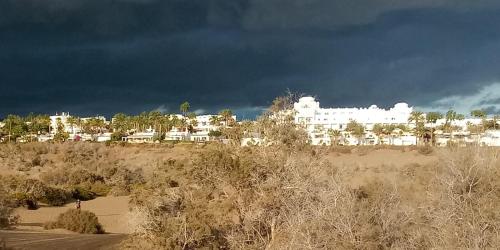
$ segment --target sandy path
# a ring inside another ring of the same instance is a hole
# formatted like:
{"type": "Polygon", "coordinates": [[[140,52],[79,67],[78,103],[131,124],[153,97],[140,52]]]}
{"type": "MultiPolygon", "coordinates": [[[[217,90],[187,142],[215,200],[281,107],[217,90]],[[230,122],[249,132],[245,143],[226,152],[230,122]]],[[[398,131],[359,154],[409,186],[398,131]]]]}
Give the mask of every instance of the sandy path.
{"type": "MultiPolygon", "coordinates": [[[[130,232],[127,223],[126,215],[128,211],[128,206],[129,196],[122,196],[120,197],[99,197],[93,200],[81,202],[82,210],[87,210],[93,212],[98,216],[99,222],[103,225],[106,232],[113,233],[119,233],[126,234],[130,232]]],[[[16,213],[19,215],[21,220],[19,228],[30,229],[37,229],[45,223],[49,221],[54,221],[60,213],[74,207],[74,204],[68,204],[63,207],[42,207],[36,210],[29,210],[22,208],[16,209],[16,213]]]]}

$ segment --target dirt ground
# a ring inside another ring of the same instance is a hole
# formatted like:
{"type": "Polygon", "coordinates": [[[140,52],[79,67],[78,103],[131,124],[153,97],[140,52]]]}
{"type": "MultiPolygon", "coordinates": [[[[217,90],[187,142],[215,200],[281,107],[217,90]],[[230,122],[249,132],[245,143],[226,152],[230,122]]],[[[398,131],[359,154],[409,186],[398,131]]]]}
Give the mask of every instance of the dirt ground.
{"type": "MultiPolygon", "coordinates": [[[[82,201],[81,205],[81,209],[90,211],[96,214],[100,222],[103,226],[106,232],[111,233],[126,234],[130,231],[127,222],[128,203],[129,199],[128,196],[122,196],[120,197],[99,197],[93,200],[87,201],[82,201]]],[[[62,207],[42,207],[36,210],[28,210],[24,208],[20,208],[16,209],[16,214],[20,215],[20,223],[18,228],[22,229],[37,230],[47,222],[56,220],[57,216],[62,213],[71,208],[74,208],[74,204],[68,204],[62,207]]]]}

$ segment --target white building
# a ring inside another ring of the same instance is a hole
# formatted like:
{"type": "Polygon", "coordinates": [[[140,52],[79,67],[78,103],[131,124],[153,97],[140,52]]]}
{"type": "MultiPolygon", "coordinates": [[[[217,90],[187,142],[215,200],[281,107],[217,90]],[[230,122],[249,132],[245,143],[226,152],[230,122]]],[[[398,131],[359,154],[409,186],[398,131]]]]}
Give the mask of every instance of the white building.
{"type": "MultiPolygon", "coordinates": [[[[330,145],[331,140],[327,130],[335,130],[344,131],[350,121],[355,121],[361,124],[370,132],[373,128],[374,124],[393,125],[408,124],[408,119],[414,107],[410,107],[405,103],[398,103],[389,109],[384,109],[378,108],[375,104],[367,108],[321,108],[318,102],[311,96],[301,98],[294,104],[295,116],[295,123],[303,126],[309,134],[312,144],[316,145],[325,144],[330,145]]],[[[358,144],[358,139],[345,136],[343,137],[349,139],[349,144],[354,143],[358,144]]],[[[373,138],[369,143],[376,143],[377,139],[373,138]]]]}
{"type": "MultiPolygon", "coordinates": [[[[221,128],[226,126],[225,122],[220,120],[222,118],[218,115],[200,115],[196,117],[196,124],[189,124],[193,126],[193,132],[191,133],[186,130],[183,131],[175,127],[170,131],[165,134],[165,140],[171,140],[178,141],[182,140],[187,141],[203,142],[208,141],[211,139],[209,135],[210,131],[215,131],[221,128]],[[219,123],[214,125],[212,121],[213,117],[219,117],[219,123]]],[[[179,119],[185,119],[190,123],[190,119],[186,118],[178,114],[175,116],[179,119]]],[[[236,116],[232,116],[232,120],[236,121],[236,116]]]]}
{"type": "Polygon", "coordinates": [[[142,132],[138,132],[128,136],[122,138],[123,141],[131,143],[154,143],[154,140],[157,135],[156,131],[152,129],[147,129],[146,131],[142,132]]]}
{"type": "MultiPolygon", "coordinates": [[[[68,112],[62,112],[61,114],[57,114],[52,116],[50,116],[50,134],[54,135],[57,134],[58,130],[58,122],[59,120],[62,124],[64,128],[64,132],[66,132],[70,134],[70,138],[73,138],[75,135],[80,134],[84,131],[82,128],[76,124],[70,124],[68,119],[72,117],[68,112]]],[[[104,124],[109,124],[104,116],[96,116],[94,117],[80,118],[82,125],[86,122],[91,119],[97,119],[102,120],[104,124]]]]}
{"type": "Polygon", "coordinates": [[[500,147],[500,130],[489,130],[487,131],[486,131],[484,136],[480,139],[480,145],[483,146],[493,146],[500,147]]]}
{"type": "Polygon", "coordinates": [[[344,131],[349,122],[354,121],[363,125],[370,132],[375,124],[393,125],[408,124],[408,119],[413,109],[405,103],[399,103],[389,109],[384,109],[378,108],[375,104],[367,108],[321,108],[319,103],[312,97],[302,97],[294,104],[295,116],[295,123],[303,126],[309,134],[311,138],[311,143],[316,145],[323,144],[330,144],[330,137],[327,132],[330,129],[335,130],[344,131]]]}
{"type": "Polygon", "coordinates": [[[306,125],[308,130],[313,130],[318,127],[318,125],[325,129],[333,129],[343,131],[348,123],[351,121],[355,121],[364,125],[368,130],[372,129],[374,124],[408,124],[408,119],[413,109],[405,103],[397,103],[394,107],[387,110],[379,108],[375,105],[373,105],[368,108],[321,108],[319,103],[312,97],[304,97],[299,99],[299,101],[293,105],[296,112],[295,121],[298,124],[306,125]]]}
{"type": "Polygon", "coordinates": [[[170,141],[177,141],[186,140],[190,140],[190,133],[187,131],[183,131],[179,129],[174,127],[170,131],[166,132],[165,139],[165,140],[170,141]]]}
{"type": "Polygon", "coordinates": [[[216,125],[213,125],[211,121],[213,119],[214,115],[200,115],[196,117],[197,125],[193,127],[194,132],[191,134],[189,139],[192,141],[202,142],[211,140],[209,135],[210,131],[216,130],[220,128],[216,125]]]}
{"type": "Polygon", "coordinates": [[[60,114],[58,114],[50,116],[50,125],[49,130],[51,135],[57,134],[58,130],[58,122],[60,121],[64,127],[64,131],[63,132],[71,133],[73,132],[71,127],[68,123],[67,121],[70,116],[69,113],[63,112],[60,114]]]}

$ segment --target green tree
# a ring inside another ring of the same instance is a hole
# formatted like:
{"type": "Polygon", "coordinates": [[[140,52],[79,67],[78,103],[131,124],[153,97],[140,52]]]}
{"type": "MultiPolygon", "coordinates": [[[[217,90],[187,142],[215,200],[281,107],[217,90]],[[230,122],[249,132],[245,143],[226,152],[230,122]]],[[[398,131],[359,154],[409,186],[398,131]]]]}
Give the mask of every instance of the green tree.
{"type": "Polygon", "coordinates": [[[105,125],[104,120],[98,117],[93,117],[86,120],[83,125],[83,129],[85,133],[90,134],[94,139],[94,135],[99,134],[97,133],[102,133],[104,126],[105,125]]]}
{"type": "Polygon", "coordinates": [[[184,102],[180,105],[180,110],[183,115],[183,116],[187,116],[186,115],[190,108],[190,103],[186,101],[184,102]]]}
{"type": "Polygon", "coordinates": [[[62,121],[61,118],[57,118],[56,121],[56,133],[54,136],[54,140],[59,142],[63,142],[67,140],[69,137],[69,132],[68,134],[65,130],[65,126],[62,121]]]}
{"type": "Polygon", "coordinates": [[[219,126],[220,124],[220,117],[216,115],[212,115],[214,116],[211,116],[209,121],[212,126],[219,126]]]}
{"type": "Polygon", "coordinates": [[[233,118],[233,112],[229,109],[224,109],[219,112],[219,115],[224,123],[225,126],[232,126],[234,123],[235,122],[233,118]]]}
{"type": "Polygon", "coordinates": [[[338,141],[341,135],[341,131],[332,129],[328,129],[328,131],[327,132],[330,137],[332,144],[333,145],[338,145],[338,141]]]}
{"type": "Polygon", "coordinates": [[[347,125],[345,130],[351,133],[351,135],[355,136],[356,137],[358,141],[358,145],[360,145],[362,137],[365,133],[365,129],[363,125],[353,120],[351,120],[347,125]]]}
{"type": "Polygon", "coordinates": [[[438,122],[436,121],[443,118],[443,115],[441,113],[437,112],[428,112],[426,115],[426,121],[430,123],[435,124],[438,122]]]}
{"type": "Polygon", "coordinates": [[[126,114],[122,113],[118,113],[114,115],[112,121],[112,127],[115,133],[116,132],[123,132],[128,130],[129,128],[129,118],[126,114]]]}
{"type": "Polygon", "coordinates": [[[208,134],[209,137],[214,138],[218,138],[222,136],[222,133],[218,130],[210,130],[208,134]]]}
{"type": "Polygon", "coordinates": [[[483,110],[472,110],[471,112],[471,116],[476,117],[474,118],[479,118],[483,119],[487,117],[485,116],[487,115],[485,111],[483,110]]]}
{"type": "Polygon", "coordinates": [[[70,116],[66,118],[66,121],[69,126],[70,126],[72,134],[74,134],[75,133],[74,128],[78,121],[78,118],[73,116],[70,116]]]}
{"type": "Polygon", "coordinates": [[[413,131],[416,138],[416,143],[418,146],[419,138],[420,138],[424,135],[425,131],[425,117],[423,112],[418,111],[415,111],[411,112],[408,122],[414,122],[415,124],[413,131]]]}
{"type": "Polygon", "coordinates": [[[376,123],[378,124],[374,124],[373,129],[372,127],[372,132],[378,137],[380,142],[382,142],[383,135],[384,135],[386,131],[385,130],[385,126],[381,124],[376,123]]]}
{"type": "Polygon", "coordinates": [[[7,132],[8,136],[8,140],[9,142],[14,141],[18,138],[27,134],[28,130],[28,126],[27,125],[21,117],[17,115],[9,115],[3,120],[4,126],[4,130],[7,132]]]}
{"type": "Polygon", "coordinates": [[[481,120],[481,132],[484,132],[485,130],[485,122],[487,115],[487,113],[483,110],[479,110],[479,109],[477,110],[472,110],[471,112],[471,116],[475,118],[480,118],[481,120]]]}
{"type": "Polygon", "coordinates": [[[36,115],[32,113],[29,114],[29,115],[24,118],[23,119],[27,127],[27,133],[29,134],[30,140],[30,141],[38,134],[47,133],[49,130],[50,123],[50,119],[48,115],[36,115]]]}
{"type": "Polygon", "coordinates": [[[434,145],[434,140],[435,124],[438,122],[436,121],[443,118],[443,116],[441,113],[437,112],[428,112],[426,115],[426,121],[429,123],[433,124],[431,130],[431,141],[434,145]]]}
{"type": "Polygon", "coordinates": [[[457,113],[452,109],[450,109],[445,115],[445,119],[444,130],[448,132],[451,132],[452,123],[457,119],[457,113]]]}

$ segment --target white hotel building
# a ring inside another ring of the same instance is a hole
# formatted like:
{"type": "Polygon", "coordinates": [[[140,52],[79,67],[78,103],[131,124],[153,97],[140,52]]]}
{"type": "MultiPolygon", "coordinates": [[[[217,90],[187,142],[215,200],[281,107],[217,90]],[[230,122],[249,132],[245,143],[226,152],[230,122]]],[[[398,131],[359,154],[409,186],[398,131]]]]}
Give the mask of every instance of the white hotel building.
{"type": "Polygon", "coordinates": [[[378,108],[375,104],[367,108],[321,108],[319,103],[312,97],[302,97],[294,104],[295,116],[295,123],[300,124],[305,128],[311,137],[314,144],[330,143],[330,139],[326,132],[330,129],[344,131],[347,125],[351,120],[363,124],[368,131],[372,130],[374,124],[408,124],[408,119],[414,107],[410,107],[405,103],[398,103],[393,107],[389,109],[384,109],[378,108]]]}

